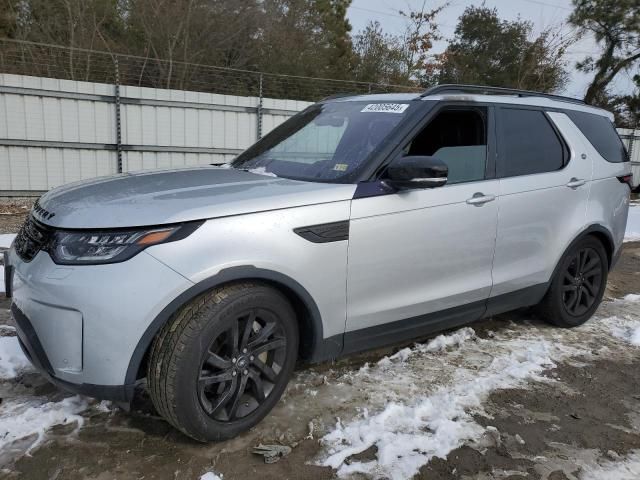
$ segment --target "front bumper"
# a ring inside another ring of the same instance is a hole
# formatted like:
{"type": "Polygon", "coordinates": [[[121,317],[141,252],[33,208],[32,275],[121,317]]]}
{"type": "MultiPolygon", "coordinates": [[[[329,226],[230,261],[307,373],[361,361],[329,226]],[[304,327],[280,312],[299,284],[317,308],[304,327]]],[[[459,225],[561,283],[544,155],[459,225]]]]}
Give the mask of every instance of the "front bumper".
{"type": "Polygon", "coordinates": [[[124,402],[132,401],[135,383],[126,385],[99,385],[83,383],[79,384],[68,382],[55,377],[54,371],[50,361],[30,321],[16,305],[12,303],[11,310],[12,316],[17,327],[16,329],[20,346],[27,357],[36,369],[52,383],[63,389],[71,392],[105,400],[124,402]]]}
{"type": "Polygon", "coordinates": [[[11,293],[13,302],[11,308],[20,342],[25,353],[37,369],[52,382],[67,390],[102,399],[125,401],[131,400],[135,379],[130,377],[130,366],[135,349],[150,324],[162,309],[183,291],[192,286],[191,282],[144,252],[125,262],[105,265],[60,266],[55,264],[47,253],[40,251],[31,262],[23,262],[12,248],[7,257],[7,265],[12,266],[11,293]]]}

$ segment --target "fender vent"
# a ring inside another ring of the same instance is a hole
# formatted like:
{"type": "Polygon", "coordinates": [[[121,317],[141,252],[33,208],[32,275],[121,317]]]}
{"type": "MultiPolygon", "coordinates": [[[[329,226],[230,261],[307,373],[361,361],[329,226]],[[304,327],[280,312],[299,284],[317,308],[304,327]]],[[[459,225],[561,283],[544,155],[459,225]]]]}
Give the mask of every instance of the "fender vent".
{"type": "Polygon", "coordinates": [[[339,241],[348,240],[349,236],[349,220],[344,221],[301,227],[294,229],[295,233],[305,239],[313,243],[325,243],[339,241]]]}

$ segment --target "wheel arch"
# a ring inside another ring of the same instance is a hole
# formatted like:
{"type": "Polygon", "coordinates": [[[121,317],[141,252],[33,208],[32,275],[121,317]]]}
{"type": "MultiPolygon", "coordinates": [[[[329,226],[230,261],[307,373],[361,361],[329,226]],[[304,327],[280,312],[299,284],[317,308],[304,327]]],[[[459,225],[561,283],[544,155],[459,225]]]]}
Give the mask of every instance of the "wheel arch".
{"type": "Polygon", "coordinates": [[[605,249],[607,256],[609,270],[613,267],[614,255],[614,244],[612,236],[610,232],[603,227],[598,227],[600,228],[595,228],[590,232],[586,236],[593,236],[599,239],[603,245],[605,249]]]}
{"type": "Polygon", "coordinates": [[[557,260],[552,274],[550,278],[549,283],[554,279],[560,265],[561,261],[569,250],[575,246],[580,241],[589,236],[596,237],[602,243],[607,255],[608,265],[609,269],[611,269],[615,262],[614,254],[615,250],[615,245],[612,233],[605,227],[599,224],[592,224],[578,234],[567,246],[557,260]]]}
{"type": "Polygon", "coordinates": [[[299,358],[308,361],[320,361],[335,357],[342,351],[342,342],[332,339],[324,339],[322,318],[318,306],[307,290],[299,283],[290,277],[279,272],[259,268],[252,266],[238,266],[222,270],[217,274],[202,281],[183,292],[166,306],[155,318],[148,327],[138,342],[130,360],[126,375],[125,383],[129,385],[143,377],[149,352],[154,339],[162,328],[178,310],[199,295],[209,290],[231,283],[241,281],[259,281],[270,285],[281,292],[290,300],[299,320],[300,334],[300,341],[299,358]]]}

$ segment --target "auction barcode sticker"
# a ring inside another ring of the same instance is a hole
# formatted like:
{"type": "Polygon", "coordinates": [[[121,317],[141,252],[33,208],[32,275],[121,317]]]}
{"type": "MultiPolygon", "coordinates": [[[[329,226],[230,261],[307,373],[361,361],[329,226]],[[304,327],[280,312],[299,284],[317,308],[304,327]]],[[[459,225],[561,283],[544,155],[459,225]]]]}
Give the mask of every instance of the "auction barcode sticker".
{"type": "Polygon", "coordinates": [[[364,107],[361,112],[389,113],[402,113],[408,108],[409,104],[387,103],[377,103],[375,104],[369,104],[364,107]]]}

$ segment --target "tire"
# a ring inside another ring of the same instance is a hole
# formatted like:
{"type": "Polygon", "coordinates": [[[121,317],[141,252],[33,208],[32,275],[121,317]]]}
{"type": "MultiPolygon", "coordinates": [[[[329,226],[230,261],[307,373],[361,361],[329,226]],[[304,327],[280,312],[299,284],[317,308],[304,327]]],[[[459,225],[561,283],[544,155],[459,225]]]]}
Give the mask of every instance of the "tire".
{"type": "Polygon", "coordinates": [[[584,324],[594,313],[600,304],[606,287],[608,272],[608,258],[603,245],[598,239],[592,236],[586,236],[569,249],[561,259],[549,289],[541,302],[537,307],[538,314],[548,322],[562,328],[570,328],[584,324]]]}
{"type": "Polygon", "coordinates": [[[288,299],[278,291],[262,283],[246,282],[225,286],[205,293],[180,309],[162,329],[153,342],[148,367],[147,377],[150,396],[158,412],[170,423],[189,437],[202,442],[227,440],[245,431],[261,421],[275,405],[284,391],[295,366],[298,352],[298,328],[295,313],[288,299]]]}

